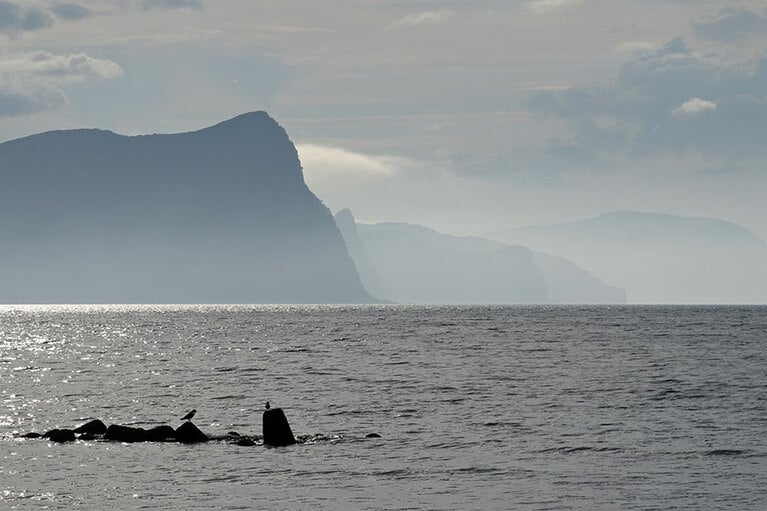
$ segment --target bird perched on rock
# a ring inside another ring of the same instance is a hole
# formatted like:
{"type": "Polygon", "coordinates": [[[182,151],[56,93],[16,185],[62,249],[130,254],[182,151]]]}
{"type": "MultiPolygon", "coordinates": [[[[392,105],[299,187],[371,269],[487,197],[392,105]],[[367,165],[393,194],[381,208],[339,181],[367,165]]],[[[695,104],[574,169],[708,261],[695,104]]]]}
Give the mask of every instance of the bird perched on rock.
{"type": "Polygon", "coordinates": [[[182,416],[181,420],[191,420],[194,416],[196,413],[196,409],[193,409],[183,417],[182,416]]]}
{"type": "Polygon", "coordinates": [[[270,408],[270,404],[268,400],[265,405],[265,407],[268,411],[270,408]]]}

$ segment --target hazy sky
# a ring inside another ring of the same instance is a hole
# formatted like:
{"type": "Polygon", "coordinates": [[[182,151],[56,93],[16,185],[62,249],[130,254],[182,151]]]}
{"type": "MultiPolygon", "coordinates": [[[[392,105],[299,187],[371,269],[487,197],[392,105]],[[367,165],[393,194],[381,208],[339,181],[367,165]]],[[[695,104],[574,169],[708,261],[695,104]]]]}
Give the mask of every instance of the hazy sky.
{"type": "Polygon", "coordinates": [[[299,148],[309,186],[334,211],[349,206],[361,221],[404,221],[422,223],[448,232],[477,234],[506,227],[580,219],[614,209],[632,209],[721,218],[740,223],[767,239],[767,8],[763,1],[651,0],[380,0],[0,0],[0,141],[57,128],[98,127],[126,134],[194,130],[251,110],[268,110],[286,129],[299,148]]]}

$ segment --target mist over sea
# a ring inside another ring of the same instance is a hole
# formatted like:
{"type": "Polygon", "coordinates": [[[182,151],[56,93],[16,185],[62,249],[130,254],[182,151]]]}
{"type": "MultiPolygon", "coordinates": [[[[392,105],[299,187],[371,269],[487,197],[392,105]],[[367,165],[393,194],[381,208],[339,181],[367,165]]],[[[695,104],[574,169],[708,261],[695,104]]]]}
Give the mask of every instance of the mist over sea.
{"type": "Polygon", "coordinates": [[[619,306],[440,307],[386,306],[2,306],[0,316],[0,509],[472,509],[561,510],[718,509],[759,510],[767,508],[767,307],[619,306]],[[180,424],[179,417],[196,407],[195,424],[208,434],[261,434],[261,415],[266,401],[283,408],[295,434],[322,434],[326,439],[286,448],[246,447],[219,442],[196,445],[86,441],[64,444],[17,438],[17,434],[79,425],[91,418],[127,425],[180,424]]]}

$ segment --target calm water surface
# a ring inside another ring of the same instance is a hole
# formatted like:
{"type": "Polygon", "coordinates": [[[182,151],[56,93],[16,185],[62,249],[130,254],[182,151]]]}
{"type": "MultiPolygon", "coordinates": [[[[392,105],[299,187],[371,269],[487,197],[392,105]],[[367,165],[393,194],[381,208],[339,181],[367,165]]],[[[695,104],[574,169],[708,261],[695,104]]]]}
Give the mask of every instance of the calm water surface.
{"type": "Polygon", "coordinates": [[[4,306],[0,316],[0,509],[334,509],[509,509],[526,510],[767,509],[767,307],[665,307],[165,306],[4,306]],[[208,434],[260,434],[264,401],[283,407],[296,434],[323,434],[332,439],[287,448],[243,447],[217,442],[197,446],[84,442],[62,445],[16,438],[15,434],[77,425],[91,418],[122,424],[179,424],[178,417],[196,407],[195,423],[208,434]],[[381,439],[364,438],[375,431],[381,439]]]}

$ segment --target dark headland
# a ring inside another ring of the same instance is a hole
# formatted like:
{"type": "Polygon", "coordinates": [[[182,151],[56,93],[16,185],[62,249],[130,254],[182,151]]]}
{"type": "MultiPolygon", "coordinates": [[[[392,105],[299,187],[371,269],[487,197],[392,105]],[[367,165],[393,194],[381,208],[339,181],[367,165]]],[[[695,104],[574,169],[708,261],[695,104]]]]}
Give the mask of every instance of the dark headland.
{"type": "Polygon", "coordinates": [[[0,303],[366,303],[376,301],[366,293],[330,212],[306,186],[296,149],[283,128],[265,112],[253,112],[195,132],[164,135],[127,136],[93,129],[48,132],[0,144],[0,303]]]}

